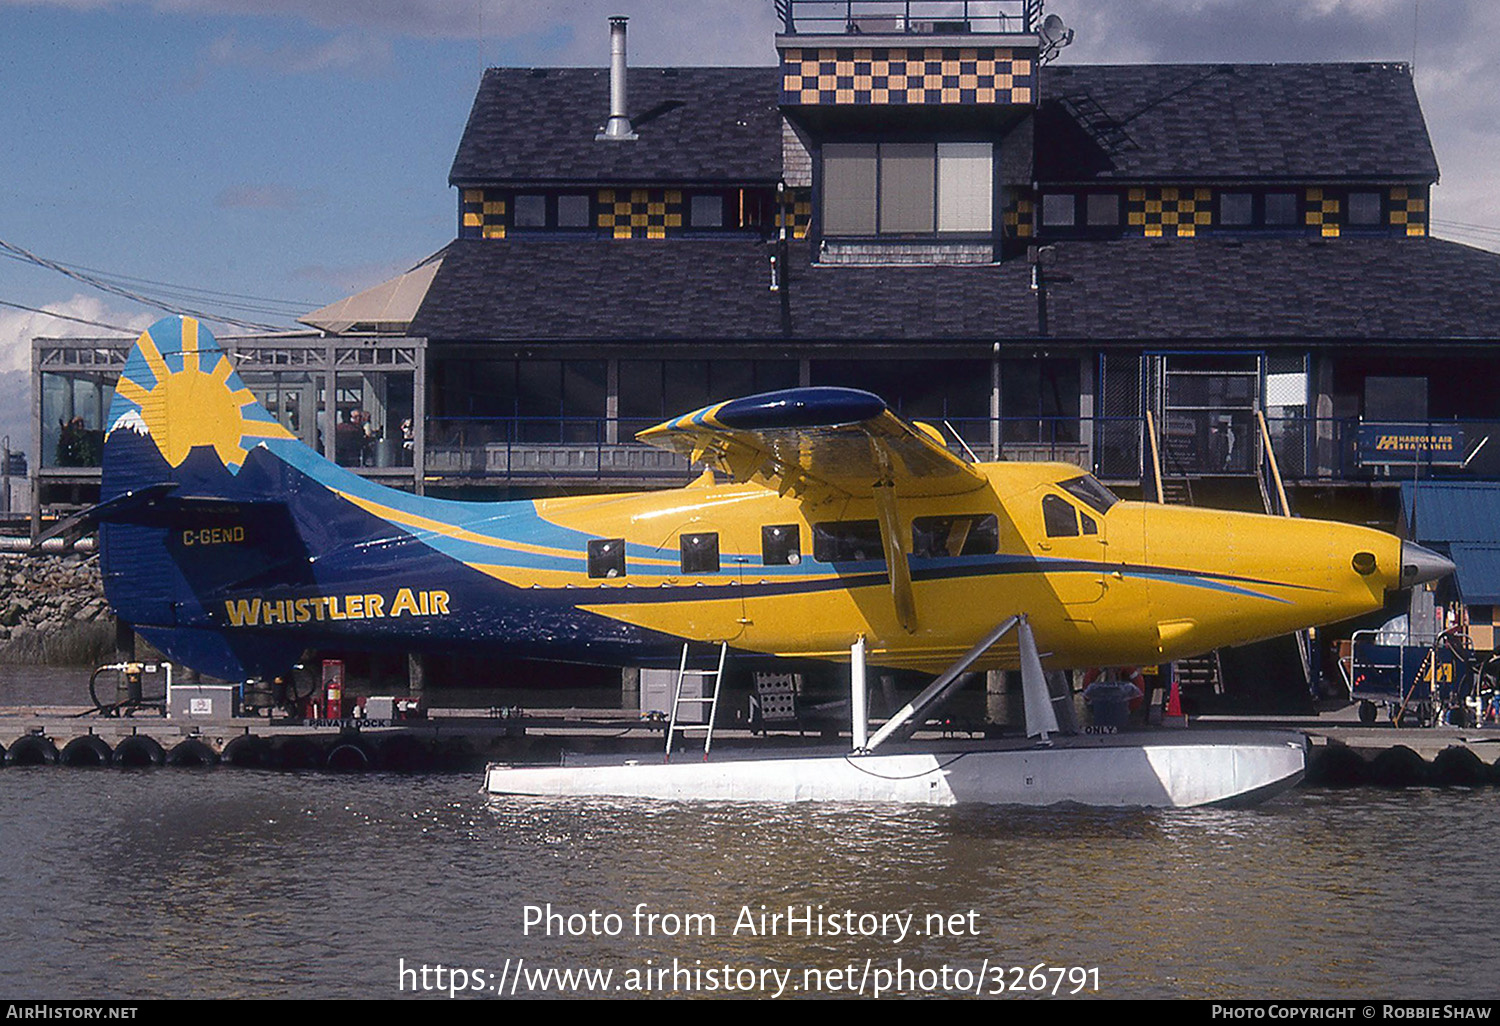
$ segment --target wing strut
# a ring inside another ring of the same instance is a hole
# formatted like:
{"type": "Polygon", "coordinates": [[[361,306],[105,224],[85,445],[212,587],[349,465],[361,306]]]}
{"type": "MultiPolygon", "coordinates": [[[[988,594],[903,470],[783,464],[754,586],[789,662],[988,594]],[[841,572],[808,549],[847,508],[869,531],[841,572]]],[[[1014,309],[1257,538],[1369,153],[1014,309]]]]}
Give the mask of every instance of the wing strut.
{"type": "Polygon", "coordinates": [[[909,562],[899,527],[894,484],[888,481],[877,483],[873,488],[896,614],[903,628],[909,633],[915,633],[918,625],[909,562]]]}
{"type": "Polygon", "coordinates": [[[889,738],[905,739],[918,727],[928,713],[957,690],[958,681],[968,668],[1014,627],[1017,631],[1020,649],[1027,736],[1040,736],[1045,743],[1050,733],[1060,733],[1053,706],[1029,621],[1023,613],[1008,618],[995,628],[888,721],[870,740],[866,751],[872,751],[889,738]]]}

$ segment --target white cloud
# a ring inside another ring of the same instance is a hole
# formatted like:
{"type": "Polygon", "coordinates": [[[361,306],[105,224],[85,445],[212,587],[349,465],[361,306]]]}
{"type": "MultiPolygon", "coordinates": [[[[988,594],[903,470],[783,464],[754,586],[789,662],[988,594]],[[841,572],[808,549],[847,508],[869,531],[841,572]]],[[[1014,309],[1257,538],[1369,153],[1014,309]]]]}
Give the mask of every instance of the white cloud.
{"type": "Polygon", "coordinates": [[[279,184],[242,184],[224,187],[215,197],[215,206],[220,209],[235,209],[295,211],[317,203],[322,200],[322,193],[317,190],[301,189],[279,184]]]}
{"type": "MultiPolygon", "coordinates": [[[[31,366],[31,343],[33,338],[67,336],[96,337],[119,334],[104,328],[41,313],[0,308],[0,371],[29,371],[31,366]]],[[[122,313],[108,308],[101,299],[79,294],[65,301],[43,304],[44,309],[60,314],[128,329],[131,334],[144,330],[160,316],[147,313],[122,313]]]]}
{"type": "Polygon", "coordinates": [[[321,42],[306,44],[286,44],[270,47],[242,40],[236,32],[217,38],[204,52],[203,59],[211,65],[239,67],[285,75],[300,75],[327,72],[351,72],[366,75],[391,64],[392,46],[390,40],[363,33],[341,33],[321,42]]]}

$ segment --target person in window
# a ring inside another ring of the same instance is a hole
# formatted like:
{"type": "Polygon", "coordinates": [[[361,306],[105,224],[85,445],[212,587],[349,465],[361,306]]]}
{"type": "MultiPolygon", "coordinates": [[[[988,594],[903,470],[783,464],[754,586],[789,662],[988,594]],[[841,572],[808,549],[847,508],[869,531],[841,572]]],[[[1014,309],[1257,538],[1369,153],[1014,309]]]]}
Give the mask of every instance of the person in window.
{"type": "Polygon", "coordinates": [[[360,423],[355,420],[356,414],[362,418],[363,411],[354,411],[344,410],[339,412],[339,421],[335,428],[335,444],[336,462],[343,466],[356,466],[360,464],[364,440],[364,432],[360,423]]]}

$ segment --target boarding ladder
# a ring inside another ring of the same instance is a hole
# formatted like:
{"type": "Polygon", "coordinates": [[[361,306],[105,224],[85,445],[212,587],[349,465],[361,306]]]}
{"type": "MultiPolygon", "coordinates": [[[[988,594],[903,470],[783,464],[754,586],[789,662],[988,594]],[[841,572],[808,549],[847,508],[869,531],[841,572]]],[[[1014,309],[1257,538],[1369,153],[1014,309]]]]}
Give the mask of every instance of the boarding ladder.
{"type": "Polygon", "coordinates": [[[685,735],[687,731],[698,728],[705,729],[703,757],[706,762],[710,753],[717,708],[728,645],[727,641],[720,643],[716,669],[709,671],[693,671],[700,673],[703,681],[712,686],[701,689],[705,692],[697,696],[684,695],[684,682],[689,672],[688,666],[690,643],[684,643],[665,742],[665,760],[670,761],[675,737],[680,731],[685,735]],[[709,708],[704,724],[679,724],[680,712],[683,706],[696,705],[700,707],[706,703],[709,708]]]}

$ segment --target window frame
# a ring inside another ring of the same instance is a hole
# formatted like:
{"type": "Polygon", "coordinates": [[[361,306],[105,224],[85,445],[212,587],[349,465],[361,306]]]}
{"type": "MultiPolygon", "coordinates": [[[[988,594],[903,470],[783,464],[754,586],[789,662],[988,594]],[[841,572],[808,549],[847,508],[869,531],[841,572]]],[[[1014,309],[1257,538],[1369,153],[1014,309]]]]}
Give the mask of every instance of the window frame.
{"type": "Polygon", "coordinates": [[[705,531],[703,532],[684,532],[679,535],[679,564],[682,575],[706,575],[720,573],[722,568],[720,550],[719,531],[705,531]]]}
{"type": "Polygon", "coordinates": [[[1047,539],[1079,537],[1080,531],[1077,507],[1059,494],[1048,492],[1043,495],[1041,502],[1044,533],[1047,539]],[[1056,518],[1058,514],[1053,513],[1058,510],[1066,510],[1068,517],[1068,526],[1071,530],[1063,530],[1063,524],[1056,518]]]}
{"type": "Polygon", "coordinates": [[[802,548],[800,538],[800,524],[766,524],[761,527],[762,547],[762,566],[799,566],[802,558],[802,548]],[[777,537],[773,532],[783,532],[782,537],[777,537]]]}
{"type": "Polygon", "coordinates": [[[814,560],[823,563],[885,562],[886,558],[878,520],[871,519],[816,522],[812,525],[814,552],[814,560]],[[849,545],[873,541],[877,555],[857,556],[848,552],[849,545]],[[842,535],[837,532],[841,528],[848,529],[848,533],[842,535]]]}
{"type": "Polygon", "coordinates": [[[993,139],[890,139],[874,141],[836,141],[823,143],[819,151],[819,231],[824,238],[845,240],[973,240],[994,238],[997,223],[995,178],[997,161],[993,139]],[[923,181],[931,181],[931,195],[917,200],[931,227],[889,226],[895,202],[905,193],[893,192],[887,177],[887,160],[893,174],[901,151],[920,147],[931,153],[923,181]],[[945,206],[944,183],[956,191],[966,182],[960,170],[966,161],[977,161],[979,147],[987,150],[987,172],[984,177],[983,217],[970,210],[975,226],[944,227],[944,219],[960,215],[953,205],[945,206]],[[842,178],[830,174],[830,159],[836,164],[842,160],[854,161],[873,161],[873,176],[849,174],[842,178]],[[830,192],[836,193],[841,218],[852,226],[830,225],[830,192]]]}
{"type": "Polygon", "coordinates": [[[589,579],[618,579],[628,575],[625,538],[611,538],[609,539],[590,539],[586,546],[586,570],[589,579]]]}
{"type": "Polygon", "coordinates": [[[996,513],[976,512],[913,517],[911,524],[911,551],[914,558],[950,559],[971,556],[996,555],[999,550],[999,522],[996,513]],[[970,521],[960,551],[956,553],[947,550],[951,545],[951,532],[958,521],[970,521]],[[948,524],[943,534],[944,545],[940,548],[934,547],[937,530],[945,520],[948,524]]]}

